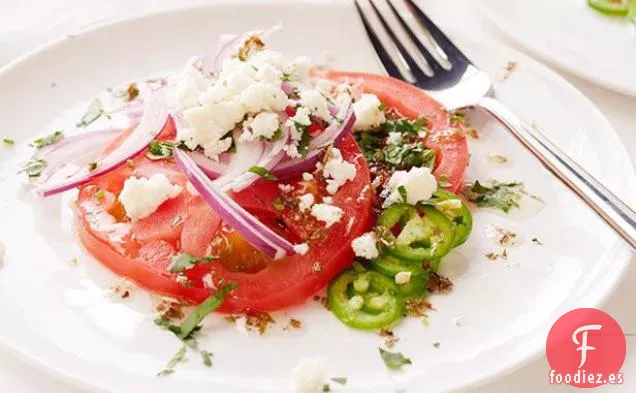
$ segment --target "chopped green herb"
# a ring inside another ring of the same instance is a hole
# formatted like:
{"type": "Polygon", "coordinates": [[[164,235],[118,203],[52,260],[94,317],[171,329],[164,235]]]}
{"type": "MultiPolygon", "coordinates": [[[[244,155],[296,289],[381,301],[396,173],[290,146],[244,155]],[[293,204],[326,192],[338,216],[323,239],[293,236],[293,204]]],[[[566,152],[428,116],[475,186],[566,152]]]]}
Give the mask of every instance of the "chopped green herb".
{"type": "Polygon", "coordinates": [[[168,362],[165,369],[158,373],[157,376],[163,377],[168,376],[174,373],[174,368],[180,363],[185,361],[185,355],[187,350],[187,346],[183,345],[173,357],[168,362]]]}
{"type": "Polygon", "coordinates": [[[284,72],[282,76],[282,81],[292,81],[292,74],[284,72]]]}
{"type": "Polygon", "coordinates": [[[409,134],[413,134],[417,135],[421,131],[425,131],[428,124],[428,119],[424,117],[416,120],[412,120],[405,118],[398,119],[388,120],[382,125],[382,130],[387,133],[392,132],[396,132],[409,134]]]}
{"type": "Polygon", "coordinates": [[[172,157],[174,148],[175,148],[174,144],[169,142],[163,141],[159,141],[155,140],[151,142],[150,141],[146,155],[150,160],[158,160],[170,158],[172,157]]]}
{"type": "Polygon", "coordinates": [[[271,138],[271,140],[275,141],[280,140],[282,139],[283,135],[282,129],[278,128],[274,133],[271,138]]]}
{"type": "Polygon", "coordinates": [[[35,159],[37,160],[32,160],[26,163],[18,173],[26,173],[28,177],[32,178],[39,177],[44,169],[46,168],[47,164],[45,160],[39,159],[35,159]]]}
{"type": "Polygon", "coordinates": [[[305,158],[308,152],[309,145],[310,141],[310,137],[308,127],[297,122],[294,122],[296,129],[301,132],[301,137],[298,143],[298,152],[305,158]]]}
{"type": "Polygon", "coordinates": [[[64,137],[63,131],[62,130],[58,130],[47,136],[34,140],[31,144],[31,146],[36,147],[34,148],[40,149],[46,146],[52,145],[56,143],[61,139],[64,137]]]}
{"type": "Polygon", "coordinates": [[[103,189],[99,189],[95,194],[95,198],[99,200],[103,199],[105,195],[105,191],[103,189]]]}
{"type": "Polygon", "coordinates": [[[88,168],[89,172],[93,172],[97,167],[99,165],[95,162],[91,162],[88,164],[88,168]]]}
{"type": "Polygon", "coordinates": [[[431,168],[434,166],[436,154],[434,150],[427,149],[422,142],[417,142],[415,143],[407,143],[398,145],[390,144],[385,147],[382,151],[383,157],[383,161],[390,164],[399,169],[409,169],[415,166],[425,166],[431,168]]]}
{"type": "Polygon", "coordinates": [[[15,141],[13,139],[5,138],[4,137],[3,142],[6,146],[11,146],[15,144],[15,141]]]}
{"type": "Polygon", "coordinates": [[[253,166],[247,171],[256,174],[267,180],[274,181],[278,180],[278,178],[270,172],[270,171],[263,167],[257,166],[253,166]]]}
{"type": "Polygon", "coordinates": [[[77,258],[73,258],[69,261],[71,265],[75,266],[79,265],[79,259],[77,258]]]}
{"type": "Polygon", "coordinates": [[[441,342],[434,342],[433,345],[434,348],[439,348],[441,344],[439,343],[441,342]]]}
{"type": "Polygon", "coordinates": [[[280,212],[281,211],[285,210],[286,206],[285,202],[284,201],[281,197],[277,197],[272,203],[275,210],[280,212]]]}
{"type": "Polygon", "coordinates": [[[386,104],[382,103],[378,106],[378,110],[383,111],[385,111],[387,108],[386,104]]]}
{"type": "Polygon", "coordinates": [[[322,388],[322,392],[331,392],[331,389],[329,384],[323,384],[322,388]]]}
{"type": "Polygon", "coordinates": [[[200,352],[202,359],[203,364],[208,367],[211,367],[212,365],[212,359],[213,353],[206,350],[201,350],[200,352]]]}
{"type": "Polygon", "coordinates": [[[464,125],[466,121],[465,116],[464,114],[460,113],[453,113],[450,118],[451,125],[452,124],[456,126],[459,125],[464,125]]]}
{"type": "Polygon", "coordinates": [[[387,351],[381,348],[379,348],[380,355],[386,366],[388,368],[392,370],[400,370],[404,365],[408,365],[412,364],[411,360],[403,356],[403,354],[399,352],[393,352],[387,351]]]}
{"type": "Polygon", "coordinates": [[[532,242],[539,245],[543,245],[543,244],[538,238],[534,238],[533,237],[532,242]]]}
{"type": "Polygon", "coordinates": [[[468,200],[475,203],[480,207],[492,207],[497,208],[507,213],[513,208],[519,208],[523,193],[523,183],[519,182],[500,183],[494,180],[490,185],[483,185],[478,180],[473,184],[467,184],[463,191],[468,200]]]}
{"type": "Polygon", "coordinates": [[[214,259],[212,257],[196,258],[189,254],[185,253],[181,253],[172,257],[171,263],[168,268],[168,272],[173,273],[180,273],[186,270],[193,268],[198,262],[208,263],[214,259]]]}
{"type": "Polygon", "coordinates": [[[184,321],[181,325],[179,329],[180,330],[179,337],[185,339],[191,335],[206,316],[216,309],[221,306],[226,296],[239,285],[235,282],[231,282],[224,285],[214,294],[208,298],[193,310],[184,321]]]}
{"type": "Polygon", "coordinates": [[[101,100],[96,99],[91,102],[87,110],[80,120],[76,125],[78,127],[86,127],[101,117],[105,112],[101,100]]]}
{"type": "Polygon", "coordinates": [[[346,385],[348,380],[348,378],[346,377],[334,377],[330,379],[332,380],[332,381],[337,383],[341,385],[346,385]]]}
{"type": "Polygon", "coordinates": [[[404,185],[400,185],[397,189],[404,203],[407,203],[408,197],[407,191],[404,185]]]}
{"type": "Polygon", "coordinates": [[[448,176],[445,174],[441,174],[438,180],[438,186],[443,187],[448,187],[452,185],[448,179],[448,176]]]}

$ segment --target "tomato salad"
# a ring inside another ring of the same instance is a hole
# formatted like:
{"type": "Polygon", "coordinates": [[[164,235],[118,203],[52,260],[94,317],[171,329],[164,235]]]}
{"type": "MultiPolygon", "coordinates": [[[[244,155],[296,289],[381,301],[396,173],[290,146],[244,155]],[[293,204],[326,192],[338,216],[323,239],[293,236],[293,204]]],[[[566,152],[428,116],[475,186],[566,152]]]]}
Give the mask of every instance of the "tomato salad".
{"type": "Polygon", "coordinates": [[[327,306],[341,322],[358,329],[389,328],[403,318],[408,302],[424,300],[434,283],[441,279],[437,272],[444,256],[469,238],[473,219],[464,201],[455,194],[462,185],[469,158],[465,136],[456,130],[447,111],[423,91],[390,77],[362,73],[311,69],[306,57],[287,61],[281,54],[266,47],[262,39],[269,32],[254,32],[222,38],[214,51],[189,61],[184,68],[161,81],[127,88],[128,102],[122,109],[133,122],[130,128],[87,132],[46,142],[25,169],[44,197],[78,187],[76,221],[79,237],[86,250],[111,270],[152,291],[196,306],[213,299],[218,311],[228,313],[269,312],[300,304],[327,287],[327,306]]]}

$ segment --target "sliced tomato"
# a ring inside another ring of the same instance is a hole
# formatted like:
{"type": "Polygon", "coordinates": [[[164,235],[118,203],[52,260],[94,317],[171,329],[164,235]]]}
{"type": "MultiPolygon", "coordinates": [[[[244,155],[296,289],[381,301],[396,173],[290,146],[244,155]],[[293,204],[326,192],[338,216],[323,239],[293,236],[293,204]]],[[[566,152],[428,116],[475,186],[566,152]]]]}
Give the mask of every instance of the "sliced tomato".
{"type": "MultiPolygon", "coordinates": [[[[233,196],[243,207],[257,216],[267,225],[294,243],[309,242],[310,248],[306,255],[295,255],[274,261],[257,251],[237,233],[226,227],[202,198],[185,190],[177,198],[165,202],[149,217],[132,223],[121,213],[123,208],[116,198],[128,176],[149,176],[155,173],[164,173],[176,184],[185,186],[186,179],[173,160],[151,161],[142,153],[129,163],[80,188],[77,215],[79,237],[88,251],[112,270],[135,281],[141,286],[154,291],[194,303],[200,302],[210,296],[221,282],[236,281],[239,285],[226,300],[221,310],[225,312],[270,311],[301,303],[327,285],[334,276],[351,264],[353,257],[350,242],[372,226],[372,203],[368,168],[354,139],[347,135],[340,147],[344,159],[355,163],[358,171],[355,179],[346,183],[333,198],[333,203],[344,210],[344,219],[327,229],[307,213],[302,214],[293,206],[279,212],[274,202],[282,195],[276,182],[261,181],[233,196]],[[218,254],[219,258],[210,263],[199,263],[192,269],[185,271],[186,282],[175,273],[168,272],[172,257],[183,252],[199,257],[218,254]],[[95,196],[99,189],[107,191],[102,198],[102,202],[95,196]]],[[[305,182],[300,177],[286,182],[295,186],[299,193],[314,192],[318,200],[326,193],[317,173],[313,182],[305,182]]]]}
{"type": "Polygon", "coordinates": [[[408,83],[386,76],[356,72],[326,70],[314,71],[314,76],[321,78],[326,78],[340,83],[345,82],[361,85],[364,92],[374,94],[389,108],[394,109],[407,118],[416,119],[424,116],[430,120],[430,131],[427,137],[426,145],[437,152],[436,166],[434,172],[438,179],[444,178],[450,185],[445,189],[455,192],[462,186],[466,169],[469,161],[467,142],[465,136],[459,133],[450,131],[450,118],[448,113],[442,105],[420,89],[408,83]]]}

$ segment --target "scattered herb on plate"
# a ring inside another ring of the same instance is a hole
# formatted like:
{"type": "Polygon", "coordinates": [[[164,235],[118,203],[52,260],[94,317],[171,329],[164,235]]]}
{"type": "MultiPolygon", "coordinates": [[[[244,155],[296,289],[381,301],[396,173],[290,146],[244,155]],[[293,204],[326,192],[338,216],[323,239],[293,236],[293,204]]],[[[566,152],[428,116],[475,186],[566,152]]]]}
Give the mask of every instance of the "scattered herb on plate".
{"type": "Polygon", "coordinates": [[[168,272],[173,273],[180,273],[186,270],[193,268],[198,262],[207,263],[211,262],[214,258],[210,257],[198,258],[186,253],[181,253],[172,257],[170,266],[168,268],[168,272]]]}
{"type": "Polygon", "coordinates": [[[82,127],[82,128],[86,127],[101,117],[105,112],[102,103],[100,99],[94,99],[91,103],[84,114],[80,119],[80,121],[75,125],[78,127],[82,127]]]}
{"type": "Polygon", "coordinates": [[[145,156],[152,160],[158,160],[170,158],[173,156],[173,151],[175,147],[173,143],[162,141],[153,140],[153,141],[149,143],[147,152],[145,156]]]}
{"type": "Polygon", "coordinates": [[[380,355],[386,366],[388,368],[392,370],[401,370],[404,365],[408,365],[412,364],[411,359],[407,358],[400,352],[392,352],[385,350],[381,348],[378,348],[380,355]]]}
{"type": "Polygon", "coordinates": [[[64,134],[62,130],[57,130],[51,134],[47,136],[36,139],[30,145],[38,149],[55,144],[63,138],[64,134]]]}
{"type": "Polygon", "coordinates": [[[26,173],[28,177],[33,178],[39,177],[44,169],[46,168],[47,164],[45,160],[40,159],[37,159],[27,162],[18,173],[26,173]]]}
{"type": "Polygon", "coordinates": [[[348,378],[346,377],[334,377],[330,379],[337,384],[343,385],[343,386],[347,384],[348,378]]]}
{"type": "Polygon", "coordinates": [[[523,183],[517,182],[500,183],[495,181],[488,185],[484,185],[477,180],[474,183],[466,185],[463,191],[468,200],[475,203],[480,207],[492,207],[497,208],[508,214],[512,208],[520,208],[520,202],[524,193],[523,188],[523,183]]]}
{"type": "Polygon", "coordinates": [[[16,143],[15,142],[13,139],[5,138],[3,140],[4,145],[8,146],[12,146],[16,143]]]}

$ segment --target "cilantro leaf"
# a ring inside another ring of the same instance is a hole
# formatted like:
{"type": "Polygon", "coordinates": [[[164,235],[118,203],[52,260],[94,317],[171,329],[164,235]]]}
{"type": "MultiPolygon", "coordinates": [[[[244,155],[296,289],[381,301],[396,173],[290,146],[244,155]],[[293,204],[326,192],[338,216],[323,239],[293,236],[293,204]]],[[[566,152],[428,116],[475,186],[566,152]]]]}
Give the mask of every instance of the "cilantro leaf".
{"type": "Polygon", "coordinates": [[[174,373],[174,368],[180,363],[185,361],[185,356],[187,349],[186,345],[183,345],[173,357],[168,362],[165,369],[160,372],[156,375],[161,377],[168,376],[174,373]]]}
{"type": "Polygon", "coordinates": [[[398,352],[393,352],[387,351],[378,347],[380,355],[386,366],[388,368],[392,370],[400,370],[404,365],[408,365],[412,364],[411,359],[404,357],[402,353],[398,352]]]}
{"type": "Polygon", "coordinates": [[[15,144],[15,141],[13,139],[5,138],[4,137],[3,142],[6,146],[11,146],[15,144]]]}
{"type": "Polygon", "coordinates": [[[42,159],[35,159],[37,160],[32,160],[26,163],[18,173],[26,173],[28,177],[33,178],[39,177],[44,169],[47,167],[47,162],[42,159]]]}
{"type": "Polygon", "coordinates": [[[467,184],[463,191],[468,200],[475,203],[480,207],[493,207],[501,210],[507,214],[511,209],[520,207],[520,202],[524,193],[523,188],[523,183],[519,182],[500,183],[494,180],[490,185],[485,185],[476,180],[474,184],[467,184]]]}
{"type": "Polygon", "coordinates": [[[397,145],[390,144],[382,150],[383,157],[383,161],[388,163],[399,169],[409,169],[415,166],[424,166],[432,168],[435,162],[435,158],[436,154],[434,150],[425,148],[424,144],[420,142],[415,143],[397,145]]]}
{"type": "Polygon", "coordinates": [[[30,145],[36,148],[40,149],[47,146],[52,145],[56,143],[64,137],[63,130],[58,130],[47,136],[40,138],[34,140],[30,145]]]}
{"type": "Polygon", "coordinates": [[[95,98],[91,103],[84,114],[76,125],[78,127],[86,127],[101,117],[105,112],[101,100],[95,98]]]}
{"type": "Polygon", "coordinates": [[[253,166],[247,170],[250,172],[258,175],[267,180],[274,181],[278,180],[278,178],[270,172],[270,171],[263,167],[257,166],[253,166]]]}
{"type": "Polygon", "coordinates": [[[310,137],[308,127],[297,122],[294,122],[297,131],[301,132],[301,137],[298,143],[298,151],[304,159],[308,152],[309,145],[310,141],[310,137]]]}
{"type": "Polygon", "coordinates": [[[238,284],[235,282],[231,282],[224,285],[214,294],[209,297],[192,311],[179,327],[179,337],[182,339],[187,339],[197,328],[197,327],[207,315],[222,305],[225,298],[230,292],[237,288],[238,284]]]}
{"type": "Polygon", "coordinates": [[[186,270],[193,268],[198,262],[208,263],[214,259],[212,257],[196,258],[189,254],[185,253],[181,253],[172,257],[170,266],[168,268],[168,272],[173,273],[180,273],[186,270]]]}
{"type": "Polygon", "coordinates": [[[346,377],[335,377],[331,378],[332,381],[341,385],[346,385],[348,380],[348,378],[346,377]]]}
{"type": "Polygon", "coordinates": [[[405,134],[417,134],[421,131],[425,131],[428,124],[428,119],[424,117],[416,120],[411,120],[406,118],[387,120],[382,126],[382,130],[387,133],[392,132],[397,132],[405,134]]]}
{"type": "Polygon", "coordinates": [[[149,143],[148,148],[146,155],[149,159],[154,160],[158,160],[170,158],[172,157],[175,146],[173,143],[168,142],[164,141],[160,141],[154,140],[149,143]]]}

